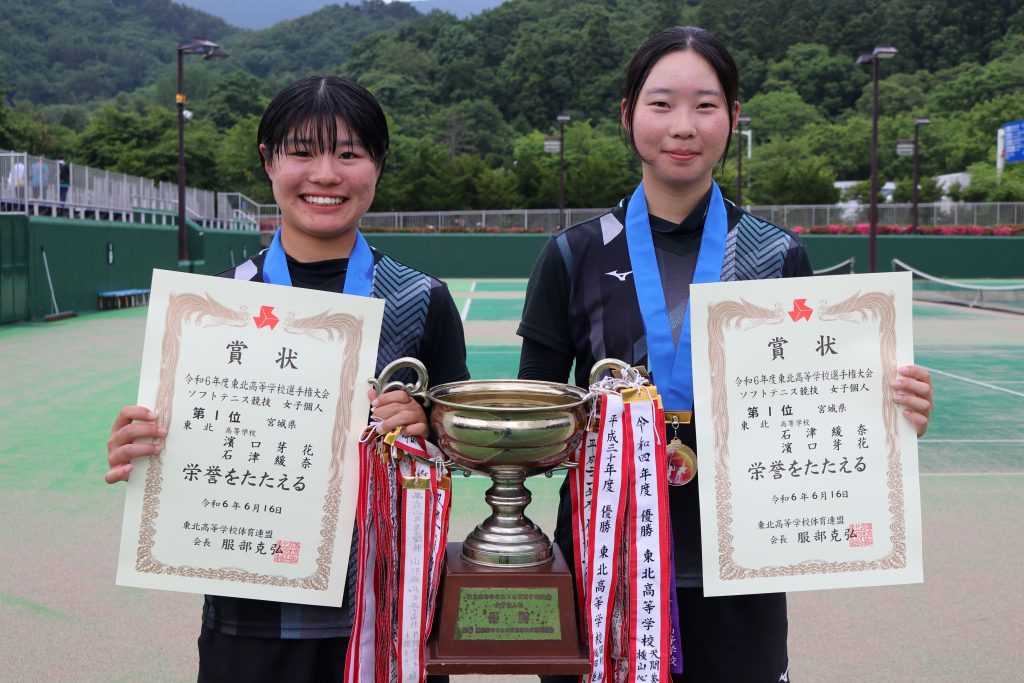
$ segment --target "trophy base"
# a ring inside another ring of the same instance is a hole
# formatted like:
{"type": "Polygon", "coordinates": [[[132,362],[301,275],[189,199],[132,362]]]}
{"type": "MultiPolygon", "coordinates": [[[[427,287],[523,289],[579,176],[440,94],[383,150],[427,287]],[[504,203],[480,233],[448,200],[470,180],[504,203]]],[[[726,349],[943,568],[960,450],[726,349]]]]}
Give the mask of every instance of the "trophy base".
{"type": "Polygon", "coordinates": [[[541,530],[532,521],[524,517],[518,526],[512,528],[496,525],[492,517],[480,524],[468,536],[461,545],[461,556],[464,561],[480,566],[496,568],[521,568],[550,565],[552,558],[552,544],[541,530]]]}
{"type": "Polygon", "coordinates": [[[466,562],[461,553],[461,544],[453,542],[447,545],[446,563],[433,629],[426,648],[426,671],[431,674],[478,674],[489,675],[512,674],[584,674],[592,672],[588,652],[579,634],[572,577],[558,547],[553,545],[553,561],[540,566],[492,568],[466,562]]]}

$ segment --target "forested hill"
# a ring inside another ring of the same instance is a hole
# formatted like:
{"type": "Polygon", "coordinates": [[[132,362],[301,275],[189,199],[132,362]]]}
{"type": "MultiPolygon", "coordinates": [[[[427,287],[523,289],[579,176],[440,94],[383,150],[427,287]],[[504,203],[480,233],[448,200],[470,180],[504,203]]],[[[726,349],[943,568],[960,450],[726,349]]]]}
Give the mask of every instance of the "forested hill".
{"type": "Polygon", "coordinates": [[[265,30],[238,32],[224,38],[223,45],[232,56],[231,69],[243,69],[260,78],[276,77],[286,79],[314,73],[333,72],[351,56],[353,48],[359,41],[372,34],[390,29],[420,18],[421,14],[410,4],[401,2],[385,3],[379,1],[355,5],[329,5],[315,12],[293,20],[281,22],[265,30]]]}
{"type": "MultiPolygon", "coordinates": [[[[392,120],[392,154],[374,206],[382,210],[549,207],[558,203],[557,156],[542,153],[544,136],[557,132],[556,115],[567,112],[573,120],[566,130],[567,199],[571,206],[602,206],[615,202],[636,179],[637,165],[618,140],[617,122],[622,73],[631,54],[650,33],[669,25],[700,24],[724,38],[740,66],[742,111],[751,116],[755,153],[745,170],[749,202],[828,203],[838,199],[832,181],[868,177],[870,128],[870,70],[854,65],[856,55],[887,42],[899,53],[881,64],[880,166],[884,178],[902,181],[910,176],[910,159],[895,155],[896,142],[913,136],[915,117],[929,116],[933,123],[921,130],[923,175],[976,170],[969,198],[990,201],[1024,198],[1024,164],[1017,164],[999,179],[994,173],[995,133],[1002,123],[1024,118],[1024,4],[1017,0],[512,0],[464,20],[438,11],[422,17],[407,3],[368,0],[357,6],[333,6],[262,31],[243,31],[166,0],[37,0],[18,4],[0,18],[0,77],[10,92],[0,103],[0,146],[45,154],[66,153],[75,162],[167,180],[175,177],[174,45],[200,33],[221,43],[232,56],[225,61],[186,60],[186,90],[194,116],[188,128],[189,181],[203,188],[240,190],[262,200],[270,199],[252,142],[260,112],[277,89],[292,78],[317,72],[345,74],[367,86],[381,101],[392,120]]],[[[719,173],[723,188],[736,187],[729,163],[719,173]]]]}
{"type": "Polygon", "coordinates": [[[162,0],[35,0],[28,2],[5,0],[0,4],[0,83],[6,88],[10,99],[31,101],[40,104],[88,102],[111,97],[122,91],[131,91],[141,86],[174,61],[176,45],[193,36],[221,37],[236,30],[214,16],[162,0]]]}
{"type": "Polygon", "coordinates": [[[778,89],[779,80],[789,80],[804,100],[831,115],[854,104],[866,79],[865,71],[850,68],[858,54],[884,42],[899,47],[899,57],[886,63],[885,73],[939,72],[963,65],[988,63],[1008,32],[1024,33],[1024,5],[1018,0],[820,0],[711,0],[683,2],[676,0],[510,0],[497,8],[460,22],[444,16],[429,17],[392,32],[370,36],[346,67],[350,74],[377,88],[395,109],[405,110],[418,95],[428,95],[437,103],[485,95],[495,102],[509,121],[540,125],[565,108],[590,118],[614,112],[623,67],[635,48],[654,30],[676,24],[697,24],[722,36],[734,54],[741,69],[741,94],[745,100],[767,89],[778,89]],[[816,45],[816,49],[789,51],[796,46],[816,45]]]}
{"type": "Polygon", "coordinates": [[[283,73],[284,77],[336,67],[348,59],[352,47],[366,36],[423,16],[407,3],[385,3],[379,0],[340,6],[332,5],[298,19],[260,31],[241,30],[212,15],[166,0],[4,0],[0,5],[0,83],[8,92],[8,100],[28,100],[38,105],[91,103],[152,84],[156,80],[174,72],[175,46],[199,35],[219,42],[232,56],[232,62],[212,66],[220,72],[243,69],[261,78],[283,73]]]}
{"type": "MultiPolygon", "coordinates": [[[[484,86],[490,92],[500,82],[515,88],[537,76],[552,90],[565,87],[615,80],[625,59],[643,38],[655,29],[677,23],[696,23],[722,36],[741,63],[745,96],[761,91],[770,63],[785,59],[787,50],[795,44],[819,44],[845,62],[880,42],[899,46],[901,56],[890,65],[893,72],[936,71],[967,63],[986,63],[1006,32],[1024,32],[1024,5],[1017,0],[610,0],[509,0],[501,6],[460,22],[450,15],[422,17],[409,3],[368,0],[350,5],[331,5],[309,15],[259,31],[241,30],[203,12],[166,0],[35,0],[28,2],[5,1],[0,17],[0,78],[11,100],[28,100],[38,105],[94,102],[150,84],[173,66],[175,45],[199,34],[218,41],[232,54],[232,61],[214,68],[231,71],[241,69],[259,77],[288,77],[339,67],[353,55],[352,48],[365,37],[409,23],[416,50],[427,57],[403,64],[406,54],[354,55],[358,69],[374,58],[373,69],[399,75],[421,66],[462,90],[484,86]],[[501,71],[523,73],[510,82],[501,71]],[[394,69],[376,62],[391,60],[394,69]]],[[[380,53],[379,41],[365,46],[380,53]]],[[[383,44],[396,41],[393,33],[383,44]]]]}

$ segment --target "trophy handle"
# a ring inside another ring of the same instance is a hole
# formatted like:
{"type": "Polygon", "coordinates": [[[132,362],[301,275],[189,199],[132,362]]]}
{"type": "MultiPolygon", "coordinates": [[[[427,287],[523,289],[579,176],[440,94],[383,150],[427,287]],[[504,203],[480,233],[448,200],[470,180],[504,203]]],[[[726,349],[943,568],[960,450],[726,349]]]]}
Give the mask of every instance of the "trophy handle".
{"type": "Polygon", "coordinates": [[[595,363],[591,370],[589,378],[591,385],[596,384],[604,372],[610,372],[615,380],[613,388],[617,389],[635,385],[643,376],[640,370],[631,366],[623,361],[612,358],[606,358],[595,363]],[[620,377],[614,377],[617,370],[620,377]]]}
{"type": "Polygon", "coordinates": [[[403,357],[393,361],[383,368],[378,378],[370,378],[369,382],[373,387],[378,395],[395,390],[404,390],[411,396],[421,400],[424,407],[429,407],[431,402],[427,393],[428,379],[428,374],[424,365],[416,359],[411,357],[403,357]],[[410,369],[417,374],[416,384],[409,384],[391,380],[392,376],[402,369],[410,369]]]}
{"type": "MultiPolygon", "coordinates": [[[[402,357],[391,362],[382,369],[379,377],[368,380],[378,395],[395,390],[404,390],[411,396],[421,400],[425,409],[430,406],[431,401],[427,392],[428,382],[428,374],[424,365],[416,359],[411,357],[402,357]],[[409,369],[415,372],[417,378],[415,384],[409,384],[391,380],[392,376],[402,369],[409,369]]],[[[462,469],[448,455],[442,455],[442,465],[448,469],[462,469]]],[[[433,460],[410,453],[413,458],[432,466],[436,464],[433,460]]],[[[464,475],[469,476],[470,472],[464,469],[464,475]]]]}
{"type": "Polygon", "coordinates": [[[544,472],[543,475],[547,478],[551,478],[556,471],[569,471],[578,468],[581,464],[581,460],[579,456],[581,449],[576,449],[570,457],[555,467],[544,472]]]}

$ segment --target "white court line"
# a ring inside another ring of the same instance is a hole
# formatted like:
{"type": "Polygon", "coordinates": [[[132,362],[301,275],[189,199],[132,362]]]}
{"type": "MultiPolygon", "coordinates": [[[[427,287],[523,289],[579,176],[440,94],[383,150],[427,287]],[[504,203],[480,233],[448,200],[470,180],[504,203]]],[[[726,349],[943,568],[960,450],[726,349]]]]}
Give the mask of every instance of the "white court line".
{"type": "Polygon", "coordinates": [[[918,443],[975,443],[981,444],[990,443],[1024,443],[1024,439],[920,439],[918,443]]]}
{"type": "Polygon", "coordinates": [[[948,377],[987,388],[1024,398],[1024,393],[987,383],[975,380],[969,378],[923,366],[927,370],[932,373],[948,377]]]}
{"type": "Polygon", "coordinates": [[[1000,477],[1013,476],[1024,476],[1024,472],[951,472],[947,473],[939,472],[918,473],[920,477],[946,477],[969,476],[982,476],[989,477],[996,476],[1000,477]]]}
{"type": "MultiPolygon", "coordinates": [[[[461,318],[462,322],[466,322],[472,299],[472,297],[467,297],[463,310],[461,314],[461,318]]],[[[474,292],[477,284],[477,280],[474,280],[471,285],[469,289],[470,293],[474,292]]]]}

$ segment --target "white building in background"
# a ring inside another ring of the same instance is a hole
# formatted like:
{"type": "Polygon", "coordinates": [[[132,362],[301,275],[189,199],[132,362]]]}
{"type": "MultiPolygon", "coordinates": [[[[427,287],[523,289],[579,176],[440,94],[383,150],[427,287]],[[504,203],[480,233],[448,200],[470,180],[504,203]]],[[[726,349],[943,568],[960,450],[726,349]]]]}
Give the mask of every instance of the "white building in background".
{"type": "MultiPolygon", "coordinates": [[[[943,192],[942,202],[949,202],[948,192],[952,185],[958,185],[962,188],[969,187],[971,180],[971,174],[966,172],[958,172],[934,176],[935,181],[943,192]]],[[[880,192],[883,202],[891,202],[897,184],[892,181],[886,181],[880,188],[880,192]]],[[[864,181],[852,180],[834,181],[834,185],[840,192],[844,196],[847,190],[864,181]]],[[[840,201],[840,205],[855,207],[859,204],[854,201],[840,201]]]]}
{"type": "Polygon", "coordinates": [[[935,176],[936,182],[945,194],[952,185],[957,184],[962,188],[969,187],[971,180],[971,174],[966,172],[952,173],[935,176]]]}

